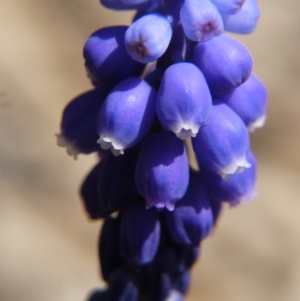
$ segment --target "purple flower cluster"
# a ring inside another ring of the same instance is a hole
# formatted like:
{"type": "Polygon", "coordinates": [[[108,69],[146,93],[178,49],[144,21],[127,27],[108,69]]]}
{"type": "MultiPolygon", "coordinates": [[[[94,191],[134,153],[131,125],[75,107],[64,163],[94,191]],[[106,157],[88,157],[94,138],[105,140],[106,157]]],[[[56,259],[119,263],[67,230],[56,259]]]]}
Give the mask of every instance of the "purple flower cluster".
{"type": "Polygon", "coordinates": [[[99,254],[102,276],[109,286],[105,289],[93,292],[88,301],[182,301],[187,291],[190,278],[190,269],[199,256],[201,242],[213,231],[223,203],[235,206],[255,196],[256,160],[250,149],[249,133],[264,124],[267,99],[266,89],[260,80],[252,73],[252,58],[246,47],[223,31],[245,34],[254,31],[260,12],[256,0],[100,0],[101,4],[108,8],[118,10],[137,10],[131,26],[115,26],[99,29],[88,38],[83,51],[87,73],[93,85],[93,89],[77,97],[66,106],[62,116],[61,133],[57,135],[59,145],[67,148],[68,154],[75,157],[79,154],[98,153],[99,162],[87,176],[81,188],[81,195],[87,212],[91,219],[104,219],[99,241],[99,254]],[[190,139],[200,170],[190,168],[187,153],[187,140],[190,139]]]}

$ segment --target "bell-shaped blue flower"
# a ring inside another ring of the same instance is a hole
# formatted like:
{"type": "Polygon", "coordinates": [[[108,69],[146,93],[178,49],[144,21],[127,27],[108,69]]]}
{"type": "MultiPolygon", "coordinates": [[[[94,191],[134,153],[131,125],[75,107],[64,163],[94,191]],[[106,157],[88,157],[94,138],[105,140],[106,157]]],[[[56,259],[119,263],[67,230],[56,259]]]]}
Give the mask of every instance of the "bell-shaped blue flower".
{"type": "Polygon", "coordinates": [[[63,112],[61,123],[61,133],[56,135],[57,139],[57,144],[62,147],[66,147],[67,153],[76,159],[79,153],[88,154],[95,151],[99,148],[97,145],[97,120],[98,112],[108,92],[106,88],[99,88],[84,93],[78,96],[68,103],[63,112]]]}
{"type": "Polygon", "coordinates": [[[256,27],[258,20],[260,16],[260,10],[258,5],[257,0],[245,0],[245,2],[241,9],[237,14],[233,15],[229,15],[223,14],[222,17],[224,25],[224,29],[227,31],[240,34],[248,34],[254,31],[256,27]]]}
{"type": "Polygon", "coordinates": [[[236,40],[224,34],[219,36],[206,43],[199,43],[194,50],[194,61],[203,73],[205,77],[212,94],[216,95],[225,94],[230,92],[247,80],[250,75],[252,67],[252,58],[245,46],[236,40]]]}
{"type": "Polygon", "coordinates": [[[145,206],[142,201],[137,203],[125,210],[122,216],[120,246],[120,251],[123,257],[134,266],[141,266],[151,262],[153,259],[157,251],[160,239],[160,224],[158,212],[154,209],[145,209],[145,206]]]}
{"type": "Polygon", "coordinates": [[[121,82],[110,92],[102,106],[99,114],[98,125],[98,134],[100,138],[98,141],[103,149],[111,149],[115,156],[116,155],[123,154],[125,149],[133,146],[141,141],[149,131],[155,116],[155,112],[156,90],[150,86],[147,82],[139,78],[131,77],[121,82]]]}
{"type": "Polygon", "coordinates": [[[254,155],[249,151],[247,155],[247,160],[251,165],[251,167],[246,169],[242,172],[237,174],[232,175],[229,179],[225,180],[220,177],[219,175],[212,172],[203,167],[201,170],[201,174],[210,194],[214,196],[216,199],[228,202],[232,206],[236,206],[242,202],[246,202],[251,200],[256,194],[255,184],[256,182],[256,161],[254,155]]]}
{"type": "Polygon", "coordinates": [[[110,276],[114,271],[122,266],[126,262],[121,256],[119,251],[120,245],[119,247],[120,235],[120,218],[115,218],[109,217],[105,219],[102,227],[99,240],[98,249],[98,253],[100,261],[100,265],[102,276],[105,281],[108,281],[110,276]]]}
{"type": "Polygon", "coordinates": [[[199,165],[204,167],[213,172],[218,173],[221,177],[226,179],[232,174],[241,172],[244,168],[248,168],[252,165],[247,160],[246,155],[249,149],[249,135],[246,127],[243,122],[237,114],[225,104],[217,101],[213,106],[208,124],[201,129],[196,137],[192,139],[193,146],[199,165]]]}
{"type": "Polygon", "coordinates": [[[110,277],[109,282],[109,286],[107,290],[106,297],[105,301],[138,301],[139,295],[137,280],[135,276],[132,272],[129,272],[124,269],[119,269],[114,272],[110,277]]]}
{"type": "Polygon", "coordinates": [[[158,93],[156,104],[156,109],[159,120],[165,129],[174,132],[178,138],[183,139],[190,137],[195,137],[201,127],[206,125],[212,105],[212,99],[207,84],[203,75],[199,69],[193,64],[184,62],[171,65],[164,73],[158,93]]]}
{"type": "Polygon", "coordinates": [[[120,81],[130,76],[139,76],[142,72],[145,66],[133,60],[128,54],[124,42],[125,33],[128,27],[126,26],[113,26],[111,27],[106,27],[96,31],[89,37],[84,47],[83,53],[85,60],[85,64],[88,75],[93,81],[99,84],[103,84],[112,86],[116,84],[120,81]]]}
{"type": "Polygon", "coordinates": [[[198,245],[204,238],[208,236],[212,229],[214,222],[213,214],[208,195],[199,177],[191,176],[189,186],[185,195],[181,200],[177,202],[174,211],[165,213],[165,220],[169,234],[175,242],[188,245],[198,245]]]}
{"type": "Polygon", "coordinates": [[[230,15],[238,13],[241,9],[244,4],[245,0],[211,0],[212,3],[216,6],[220,13],[230,15]]]}
{"type": "Polygon", "coordinates": [[[163,133],[161,134],[153,135],[148,138],[143,145],[137,162],[135,177],[137,186],[139,193],[145,197],[147,209],[154,206],[157,208],[166,208],[171,211],[174,209],[174,204],[183,197],[187,189],[189,180],[189,173],[188,160],[184,144],[181,140],[167,133],[163,133]]]}
{"type": "Polygon", "coordinates": [[[223,24],[222,19],[216,7],[212,4],[210,0],[185,0],[180,10],[180,19],[186,35],[190,40],[198,42],[205,42],[211,39],[216,36],[220,35],[223,31],[223,24]]]}
{"type": "Polygon", "coordinates": [[[251,74],[247,81],[230,93],[218,98],[218,100],[225,102],[228,106],[238,114],[244,122],[250,132],[254,131],[254,130],[263,126],[265,122],[266,117],[267,97],[267,90],[263,84],[255,75],[251,74]]]}
{"type": "Polygon", "coordinates": [[[156,13],[151,13],[153,14],[148,14],[138,19],[133,23],[130,26],[126,32],[125,37],[125,43],[128,53],[132,58],[132,59],[145,64],[157,60],[166,50],[170,42],[172,35],[172,28],[169,22],[166,17],[160,14],[156,13]]]}

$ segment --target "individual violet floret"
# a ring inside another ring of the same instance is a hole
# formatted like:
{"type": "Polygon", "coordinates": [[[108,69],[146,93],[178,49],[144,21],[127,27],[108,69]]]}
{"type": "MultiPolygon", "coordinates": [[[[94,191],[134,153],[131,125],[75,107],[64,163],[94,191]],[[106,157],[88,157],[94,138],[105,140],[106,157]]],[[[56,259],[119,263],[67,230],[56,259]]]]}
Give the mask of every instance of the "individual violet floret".
{"type": "Polygon", "coordinates": [[[224,34],[223,34],[205,43],[199,43],[194,50],[194,62],[200,69],[203,73],[205,77],[212,94],[217,95],[227,94],[247,80],[250,75],[252,68],[252,58],[245,46],[236,40],[224,34]]]}
{"type": "Polygon", "coordinates": [[[258,20],[260,16],[260,10],[258,5],[257,0],[245,0],[245,2],[241,10],[237,14],[233,15],[231,15],[223,14],[222,17],[224,25],[224,29],[227,31],[240,34],[247,34],[251,33],[255,30],[258,20]]]}
{"type": "Polygon", "coordinates": [[[206,125],[212,106],[212,99],[207,84],[203,75],[199,69],[193,64],[184,62],[171,65],[164,73],[162,79],[160,87],[158,92],[156,104],[156,109],[159,120],[165,129],[174,132],[178,138],[183,139],[190,137],[195,137],[201,127],[206,125]]]}
{"type": "Polygon", "coordinates": [[[217,8],[218,9],[220,13],[230,15],[238,13],[241,9],[244,4],[245,0],[210,0],[217,8]]]}
{"type": "Polygon", "coordinates": [[[125,36],[125,45],[127,49],[128,53],[132,58],[132,59],[142,63],[146,63],[153,62],[163,55],[167,48],[170,42],[172,35],[172,28],[169,22],[165,16],[157,13],[151,13],[153,14],[148,14],[133,22],[127,30],[125,36]]]}
{"type": "Polygon", "coordinates": [[[99,88],[84,93],[78,96],[69,103],[64,109],[61,122],[61,133],[56,135],[57,137],[57,144],[62,147],[66,147],[67,153],[76,159],[78,154],[82,153],[84,154],[88,154],[97,150],[98,148],[96,141],[97,141],[97,133],[96,129],[98,112],[108,92],[106,88],[99,88]]]}
{"type": "Polygon", "coordinates": [[[224,201],[228,203],[232,206],[238,205],[242,202],[247,202],[251,200],[256,194],[255,183],[256,185],[256,161],[253,154],[250,150],[246,157],[248,162],[251,164],[251,168],[247,168],[242,172],[237,174],[233,174],[230,178],[226,180],[222,179],[219,175],[207,170],[204,166],[201,169],[201,174],[204,182],[208,190],[213,197],[219,200],[224,201]]]}
{"type": "Polygon", "coordinates": [[[184,144],[181,140],[170,134],[166,133],[162,133],[160,134],[152,135],[144,142],[137,163],[135,177],[137,186],[139,193],[145,197],[146,201],[146,207],[150,208],[154,206],[157,208],[166,208],[171,211],[174,209],[174,204],[183,197],[187,189],[189,180],[189,173],[188,160],[184,144]]]}
{"type": "Polygon", "coordinates": [[[88,75],[92,80],[98,84],[104,84],[112,86],[116,84],[120,81],[130,76],[139,76],[143,70],[144,65],[134,61],[128,54],[124,42],[125,33],[128,28],[127,26],[113,26],[111,27],[106,27],[96,31],[89,37],[84,47],[83,53],[85,60],[85,64],[88,75]]]}
{"type": "Polygon", "coordinates": [[[247,81],[230,93],[220,97],[218,97],[218,100],[225,102],[228,106],[238,114],[244,122],[250,132],[252,132],[258,128],[262,127],[264,125],[266,117],[267,95],[267,91],[265,87],[258,77],[252,74],[247,81]]]}
{"type": "Polygon", "coordinates": [[[222,19],[216,7],[208,0],[185,0],[180,10],[180,19],[186,35],[190,40],[198,42],[205,42],[211,39],[216,36],[220,35],[223,31],[223,24],[222,19]]]}
{"type": "Polygon", "coordinates": [[[165,213],[165,220],[169,234],[175,242],[188,245],[198,245],[203,239],[207,237],[213,228],[214,222],[213,214],[208,195],[199,177],[191,175],[189,186],[185,195],[181,200],[176,203],[174,211],[165,213]]]}
{"type": "Polygon", "coordinates": [[[142,266],[151,262],[155,256],[159,245],[161,228],[159,218],[159,213],[154,209],[146,209],[144,203],[140,201],[124,211],[121,222],[120,245],[120,252],[123,257],[134,266],[142,266]]]}
{"type": "Polygon", "coordinates": [[[246,155],[249,149],[249,135],[246,127],[243,122],[237,114],[225,104],[217,101],[213,106],[208,124],[199,131],[198,135],[194,138],[192,140],[193,147],[200,167],[203,165],[209,170],[218,174],[223,178],[227,178],[232,174],[240,172],[245,168],[248,168],[252,165],[246,160],[246,155]]]}
{"type": "Polygon", "coordinates": [[[103,149],[111,149],[115,156],[116,155],[123,154],[125,149],[133,146],[141,141],[149,131],[155,116],[155,110],[156,90],[150,86],[147,82],[139,78],[131,77],[121,82],[110,92],[102,106],[99,114],[98,125],[98,132],[99,138],[98,142],[103,149]]]}

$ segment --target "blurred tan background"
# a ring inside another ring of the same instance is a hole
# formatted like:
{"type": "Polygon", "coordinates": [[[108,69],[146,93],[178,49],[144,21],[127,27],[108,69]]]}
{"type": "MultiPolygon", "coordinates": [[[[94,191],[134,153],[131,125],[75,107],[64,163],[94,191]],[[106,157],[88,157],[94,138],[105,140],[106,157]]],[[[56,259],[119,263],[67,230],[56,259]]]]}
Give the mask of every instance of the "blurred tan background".
{"type": "MultiPolygon", "coordinates": [[[[130,17],[123,13],[110,12],[101,8],[97,0],[0,0],[0,197],[0,301],[83,301],[89,290],[103,285],[99,277],[96,246],[100,223],[92,223],[86,218],[77,194],[79,184],[95,161],[94,156],[79,156],[79,160],[75,161],[56,145],[54,134],[58,132],[61,112],[65,104],[73,97],[90,87],[83,65],[82,48],[87,37],[95,30],[106,25],[129,23],[130,17]]],[[[258,195],[252,203],[225,211],[213,236],[204,242],[202,257],[193,271],[193,281],[186,301],[300,301],[300,80],[300,0],[260,0],[262,15],[257,30],[253,35],[241,38],[252,52],[255,62],[254,71],[263,79],[269,90],[269,104],[267,125],[252,136],[252,146],[259,159],[258,195]]]]}

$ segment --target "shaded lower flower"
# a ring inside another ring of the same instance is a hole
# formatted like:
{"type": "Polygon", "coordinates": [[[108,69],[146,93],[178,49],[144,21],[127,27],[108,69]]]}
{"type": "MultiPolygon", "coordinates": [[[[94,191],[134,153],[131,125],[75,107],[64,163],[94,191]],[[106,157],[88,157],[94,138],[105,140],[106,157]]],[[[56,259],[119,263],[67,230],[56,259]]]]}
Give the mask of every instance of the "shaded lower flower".
{"type": "Polygon", "coordinates": [[[195,176],[190,176],[190,181],[189,186],[185,195],[181,200],[177,202],[173,212],[165,212],[165,219],[169,234],[175,242],[188,245],[197,245],[211,232],[214,222],[213,215],[209,199],[206,191],[199,178],[195,176]]]}
{"type": "Polygon", "coordinates": [[[120,269],[112,273],[112,274],[109,279],[109,286],[107,290],[106,299],[106,301],[138,301],[139,293],[138,289],[137,280],[134,274],[124,270],[120,269]]]}
{"type": "Polygon", "coordinates": [[[121,267],[126,261],[121,257],[120,252],[120,223],[120,219],[118,218],[107,217],[104,222],[100,234],[98,246],[98,256],[99,254],[101,272],[102,276],[105,281],[108,281],[110,276],[112,272],[121,267]]]}
{"type": "Polygon", "coordinates": [[[141,201],[126,209],[122,215],[120,243],[120,252],[123,257],[134,266],[141,266],[151,262],[156,254],[160,239],[160,232],[161,230],[158,212],[154,209],[146,209],[142,201],[141,201]]]}
{"type": "Polygon", "coordinates": [[[174,204],[183,197],[188,186],[189,174],[188,160],[184,144],[181,140],[167,133],[163,133],[150,136],[144,143],[141,150],[137,163],[135,177],[137,186],[139,193],[145,197],[147,209],[154,206],[157,208],[166,208],[171,211],[174,209],[174,204]]]}

